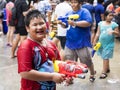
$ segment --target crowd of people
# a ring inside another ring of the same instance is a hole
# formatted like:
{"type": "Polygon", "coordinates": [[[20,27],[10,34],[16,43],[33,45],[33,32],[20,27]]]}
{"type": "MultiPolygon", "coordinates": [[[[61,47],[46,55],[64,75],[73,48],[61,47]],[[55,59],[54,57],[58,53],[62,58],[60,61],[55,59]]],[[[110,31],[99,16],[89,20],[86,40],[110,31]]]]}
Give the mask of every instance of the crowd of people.
{"type": "Polygon", "coordinates": [[[109,61],[113,56],[114,49],[115,43],[115,38],[120,39],[120,24],[119,19],[115,19],[120,15],[120,0],[97,0],[96,5],[93,0],[5,0],[0,0],[0,30],[2,31],[4,30],[2,22],[4,17],[3,10],[6,9],[6,20],[8,28],[7,35],[7,41],[6,45],[11,47],[11,58],[17,58],[18,62],[18,71],[21,77],[21,90],[47,90],[49,87],[49,90],[56,90],[56,83],[60,83],[66,81],[68,85],[73,82],[73,78],[66,78],[65,80],[65,75],[56,73],[52,70],[53,66],[51,63],[52,60],[64,60],[62,61],[71,60],[77,62],[79,59],[81,63],[86,64],[90,72],[90,76],[89,78],[90,82],[94,82],[95,78],[96,71],[94,67],[94,63],[92,61],[91,53],[91,49],[95,46],[98,41],[102,44],[97,53],[103,61],[103,65],[100,77],[100,79],[104,79],[107,77],[107,73],[110,73],[110,68],[109,61]],[[57,22],[56,28],[57,34],[50,41],[49,37],[49,33],[51,33],[53,29],[54,23],[52,22],[57,22]],[[40,63],[36,65],[36,52],[39,52],[37,59],[41,61],[40,63]],[[78,18],[75,20],[68,17],[72,15],[78,15],[78,18]],[[46,70],[46,66],[43,64],[47,62],[50,70],[46,70]],[[41,71],[41,67],[45,69],[45,72],[41,71]],[[62,17],[63,19],[59,20],[57,19],[62,17]],[[37,66],[40,70],[36,68],[37,66]]]}

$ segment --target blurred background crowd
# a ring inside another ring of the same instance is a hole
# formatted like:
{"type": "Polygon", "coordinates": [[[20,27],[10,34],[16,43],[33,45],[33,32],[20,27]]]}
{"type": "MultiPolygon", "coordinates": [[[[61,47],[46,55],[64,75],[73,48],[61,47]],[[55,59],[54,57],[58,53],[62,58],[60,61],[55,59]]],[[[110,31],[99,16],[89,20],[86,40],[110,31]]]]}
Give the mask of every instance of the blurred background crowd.
{"type": "MultiPolygon", "coordinates": [[[[59,43],[58,47],[60,51],[62,48],[62,43],[60,46],[59,39],[54,38],[55,34],[57,36],[64,36],[67,34],[59,32],[59,26],[57,26],[56,18],[61,15],[65,15],[60,13],[62,13],[66,13],[62,11],[58,11],[58,10],[61,10],[56,8],[58,5],[67,1],[68,5],[69,4],[69,0],[0,0],[0,36],[2,35],[6,35],[7,39],[6,45],[12,47],[11,52],[11,58],[12,58],[16,57],[15,52],[17,48],[17,47],[22,41],[26,39],[27,35],[27,32],[25,28],[24,21],[24,17],[27,12],[31,9],[37,9],[44,15],[46,22],[47,28],[46,32],[48,33],[47,37],[51,37],[49,38],[52,39],[55,44],[57,44],[59,43]],[[54,35],[53,32],[51,36],[51,33],[53,30],[54,31],[54,35]],[[58,13],[56,13],[57,11],[60,12],[58,13]],[[22,5],[22,6],[20,5],[21,3],[22,5]],[[16,7],[16,9],[13,8],[16,7]],[[15,15],[13,14],[16,13],[15,15]],[[60,15],[57,15],[58,14],[60,15]]],[[[113,21],[117,22],[117,23],[120,27],[120,1],[118,0],[80,0],[84,3],[82,3],[82,7],[88,9],[88,12],[89,10],[91,14],[93,19],[93,23],[91,27],[91,43],[93,39],[97,30],[97,25],[100,21],[104,20],[104,13],[106,10],[110,10],[113,11],[114,15],[113,21]]],[[[61,6],[62,9],[67,7],[69,6],[61,6]]],[[[115,38],[118,39],[120,42],[120,38],[118,37],[115,38]]]]}

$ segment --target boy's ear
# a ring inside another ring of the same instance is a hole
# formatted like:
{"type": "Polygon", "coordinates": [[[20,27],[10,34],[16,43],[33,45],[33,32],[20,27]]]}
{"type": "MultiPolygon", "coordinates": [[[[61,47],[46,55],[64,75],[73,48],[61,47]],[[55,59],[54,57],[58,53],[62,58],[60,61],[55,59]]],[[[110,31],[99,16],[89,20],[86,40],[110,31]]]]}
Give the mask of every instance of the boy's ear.
{"type": "Polygon", "coordinates": [[[27,25],[26,28],[27,32],[29,32],[29,27],[27,25]]]}

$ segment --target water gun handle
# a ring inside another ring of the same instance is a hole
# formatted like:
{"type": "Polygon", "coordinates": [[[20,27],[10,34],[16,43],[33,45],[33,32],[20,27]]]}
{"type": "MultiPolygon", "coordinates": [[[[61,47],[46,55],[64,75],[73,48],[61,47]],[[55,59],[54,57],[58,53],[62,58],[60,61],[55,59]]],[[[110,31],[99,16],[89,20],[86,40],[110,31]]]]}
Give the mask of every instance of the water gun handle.
{"type": "Polygon", "coordinates": [[[51,40],[55,37],[56,33],[53,31],[49,33],[49,39],[51,40]]]}
{"type": "Polygon", "coordinates": [[[101,47],[101,43],[99,42],[93,47],[92,56],[93,57],[96,51],[101,47]]]}
{"type": "Polygon", "coordinates": [[[93,57],[96,51],[97,50],[92,50],[92,57],[93,57]]]}
{"type": "Polygon", "coordinates": [[[101,46],[101,43],[99,41],[94,47],[93,49],[97,51],[101,46]]]}

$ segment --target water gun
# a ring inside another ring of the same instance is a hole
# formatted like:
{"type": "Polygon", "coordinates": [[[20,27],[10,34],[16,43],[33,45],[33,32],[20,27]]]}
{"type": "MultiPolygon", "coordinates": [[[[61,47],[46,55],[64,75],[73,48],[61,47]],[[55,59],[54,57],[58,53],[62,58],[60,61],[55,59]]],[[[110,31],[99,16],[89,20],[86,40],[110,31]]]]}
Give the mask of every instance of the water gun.
{"type": "Polygon", "coordinates": [[[51,31],[49,34],[49,39],[51,40],[56,36],[57,32],[55,31],[51,31]]]}
{"type": "Polygon", "coordinates": [[[84,79],[85,77],[86,76],[82,73],[87,73],[88,71],[87,65],[80,63],[74,62],[76,61],[72,61],[70,60],[65,62],[63,61],[54,60],[56,61],[53,61],[54,71],[59,73],[67,75],[65,76],[68,77],[72,77],[84,79]]]}
{"type": "Polygon", "coordinates": [[[69,20],[74,20],[74,21],[78,19],[79,17],[79,15],[77,14],[72,14],[74,15],[65,16],[63,17],[61,16],[57,19],[60,20],[63,22],[67,22],[69,20]]]}
{"type": "Polygon", "coordinates": [[[51,32],[49,32],[49,39],[51,40],[56,36],[57,32],[57,20],[53,20],[55,21],[51,21],[50,28],[51,26],[51,32]]]}
{"type": "Polygon", "coordinates": [[[92,53],[92,57],[93,57],[96,51],[101,47],[101,43],[99,41],[93,48],[92,53]]]}

